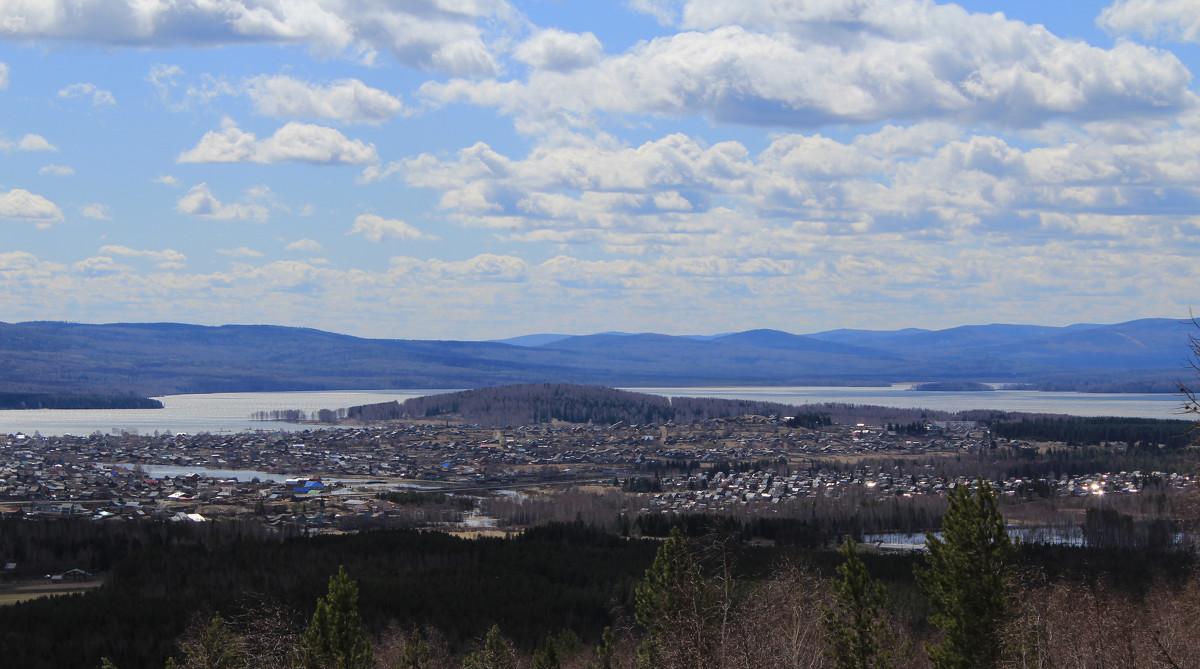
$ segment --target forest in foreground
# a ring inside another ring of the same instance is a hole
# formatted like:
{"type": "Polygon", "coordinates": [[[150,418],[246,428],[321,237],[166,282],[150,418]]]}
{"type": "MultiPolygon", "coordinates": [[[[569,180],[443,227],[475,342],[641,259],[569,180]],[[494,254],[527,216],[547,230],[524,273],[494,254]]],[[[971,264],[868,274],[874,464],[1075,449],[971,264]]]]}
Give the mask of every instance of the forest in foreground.
{"type": "Polygon", "coordinates": [[[87,535],[83,525],[5,520],[2,533],[9,551],[35,545],[114,562],[104,586],[94,591],[0,607],[0,648],[9,667],[65,667],[185,667],[632,667],[1063,666],[1113,667],[1195,666],[1200,659],[1200,593],[1193,552],[1009,544],[1000,512],[963,487],[955,492],[967,500],[966,520],[956,520],[954,499],[943,521],[945,543],[953,543],[955,532],[980,545],[954,548],[965,555],[987,553],[987,565],[931,587],[927,573],[939,569],[936,549],[924,555],[805,548],[753,539],[724,517],[680,519],[665,540],[620,536],[580,522],[547,524],[504,538],[464,539],[430,531],[392,530],[343,535],[277,537],[238,523],[189,524],[114,523],[106,541],[87,535]],[[342,663],[313,656],[313,623],[335,598],[330,578],[342,571],[355,590],[353,606],[352,636],[367,655],[342,663]],[[988,605],[987,628],[963,631],[947,628],[947,588],[959,588],[988,605]],[[991,664],[942,664],[936,650],[963,633],[972,648],[986,641],[991,664]],[[845,653],[865,653],[873,664],[842,664],[845,653]]]}

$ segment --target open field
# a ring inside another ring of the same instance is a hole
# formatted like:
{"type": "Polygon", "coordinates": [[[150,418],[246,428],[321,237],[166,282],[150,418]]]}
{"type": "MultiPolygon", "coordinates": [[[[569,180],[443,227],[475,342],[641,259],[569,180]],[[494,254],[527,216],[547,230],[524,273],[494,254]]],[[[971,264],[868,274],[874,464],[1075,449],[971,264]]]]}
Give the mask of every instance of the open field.
{"type": "Polygon", "coordinates": [[[0,585],[0,606],[12,604],[43,597],[81,592],[100,587],[104,581],[98,579],[86,582],[60,583],[53,583],[43,580],[19,582],[11,584],[0,585]]]}

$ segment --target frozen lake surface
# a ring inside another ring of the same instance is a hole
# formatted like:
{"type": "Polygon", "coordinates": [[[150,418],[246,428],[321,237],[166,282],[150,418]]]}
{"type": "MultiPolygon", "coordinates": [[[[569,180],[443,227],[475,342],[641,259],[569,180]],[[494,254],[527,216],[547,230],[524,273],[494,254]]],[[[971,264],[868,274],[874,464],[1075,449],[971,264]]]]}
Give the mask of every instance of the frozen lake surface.
{"type": "MultiPolygon", "coordinates": [[[[297,409],[312,413],[321,409],[335,409],[453,391],[449,390],[405,389],[397,390],[229,393],[158,396],[165,408],[157,410],[0,410],[0,434],[81,435],[127,431],[144,434],[163,433],[237,432],[250,430],[289,431],[313,429],[307,425],[250,420],[254,412],[297,409]]],[[[1187,418],[1179,413],[1180,397],[1168,394],[1117,394],[997,390],[990,392],[922,392],[909,390],[910,384],[899,384],[888,387],[743,387],[625,388],[629,390],[668,396],[709,397],[756,400],[798,405],[829,402],[954,411],[985,409],[1084,416],[1113,416],[1159,418],[1187,418]]]]}

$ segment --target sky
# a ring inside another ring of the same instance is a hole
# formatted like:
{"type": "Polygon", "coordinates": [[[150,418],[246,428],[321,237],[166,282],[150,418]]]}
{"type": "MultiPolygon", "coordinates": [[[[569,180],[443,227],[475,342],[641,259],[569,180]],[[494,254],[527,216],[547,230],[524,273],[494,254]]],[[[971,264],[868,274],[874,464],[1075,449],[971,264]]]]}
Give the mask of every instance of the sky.
{"type": "Polygon", "coordinates": [[[309,327],[367,337],[483,340],[537,333],[583,334],[608,331],[710,334],[766,327],[805,334],[837,328],[939,328],[995,322],[1055,325],[1183,316],[1200,304],[1200,115],[1194,72],[1200,69],[1200,3],[1195,0],[924,2],[913,0],[594,0],[0,0],[0,321],[256,323],[309,327]]]}

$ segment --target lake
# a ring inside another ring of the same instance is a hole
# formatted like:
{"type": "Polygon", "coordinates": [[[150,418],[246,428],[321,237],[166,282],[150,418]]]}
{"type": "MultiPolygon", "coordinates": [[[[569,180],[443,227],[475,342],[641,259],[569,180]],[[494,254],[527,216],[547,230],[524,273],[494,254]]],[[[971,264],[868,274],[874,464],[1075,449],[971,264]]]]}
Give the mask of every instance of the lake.
{"type": "MultiPolygon", "coordinates": [[[[127,431],[145,434],[162,433],[234,432],[252,430],[306,430],[313,426],[250,420],[251,415],[259,411],[298,409],[311,413],[321,409],[334,409],[454,391],[449,390],[405,389],[395,390],[227,393],[158,396],[165,408],[157,410],[0,410],[0,434],[82,435],[127,431]]],[[[1090,416],[1111,416],[1161,418],[1187,418],[1179,413],[1180,397],[1168,394],[1106,394],[999,390],[990,392],[923,392],[910,390],[910,384],[897,384],[890,387],[799,387],[629,388],[625,389],[667,396],[708,397],[755,400],[794,404],[833,402],[954,411],[983,409],[1090,416]]]]}

